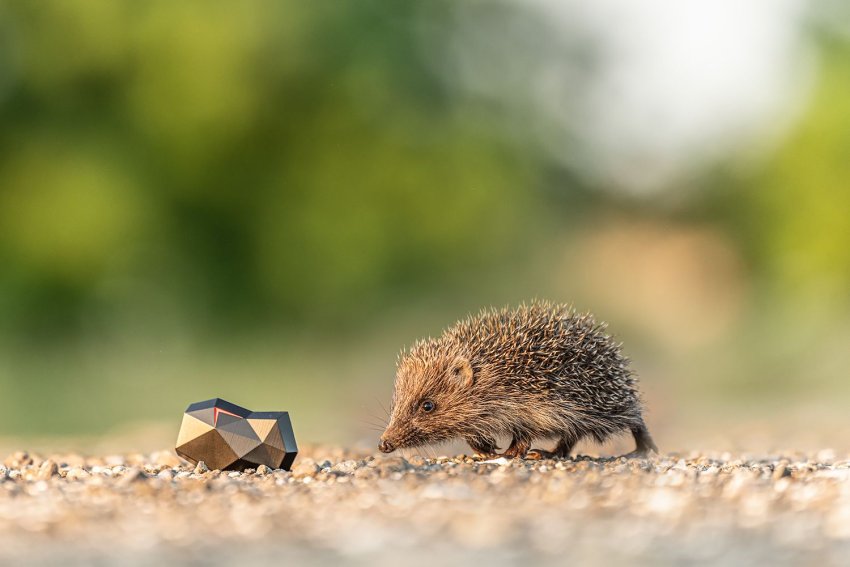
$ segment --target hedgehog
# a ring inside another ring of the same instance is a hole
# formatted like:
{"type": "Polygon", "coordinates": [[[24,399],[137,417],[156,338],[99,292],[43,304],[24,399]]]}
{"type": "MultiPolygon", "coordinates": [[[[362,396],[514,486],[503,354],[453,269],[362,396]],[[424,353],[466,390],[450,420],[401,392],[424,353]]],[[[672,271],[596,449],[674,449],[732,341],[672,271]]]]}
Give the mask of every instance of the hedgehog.
{"type": "Polygon", "coordinates": [[[606,324],[597,322],[590,313],[579,313],[571,306],[535,300],[514,309],[486,309],[446,329],[439,337],[419,341],[399,356],[388,425],[381,436],[378,448],[382,453],[463,438],[478,456],[498,456],[497,438],[510,438],[510,445],[502,455],[508,458],[567,458],[578,441],[588,437],[601,444],[614,435],[631,432],[637,447],[628,457],[639,457],[658,450],[642,418],[642,402],[637,382],[619,343],[606,333],[606,324]],[[531,450],[531,443],[540,439],[556,439],[556,445],[552,451],[531,450]]]}

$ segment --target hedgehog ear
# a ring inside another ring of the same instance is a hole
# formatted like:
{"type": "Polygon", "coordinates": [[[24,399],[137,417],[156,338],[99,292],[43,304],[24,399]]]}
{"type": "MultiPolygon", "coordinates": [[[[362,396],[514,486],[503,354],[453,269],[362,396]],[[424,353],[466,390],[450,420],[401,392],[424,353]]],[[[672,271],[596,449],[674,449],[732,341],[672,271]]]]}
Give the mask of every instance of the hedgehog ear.
{"type": "Polygon", "coordinates": [[[461,386],[468,387],[472,385],[474,381],[474,374],[470,362],[465,357],[458,357],[453,362],[450,370],[452,378],[456,380],[461,386]]]}

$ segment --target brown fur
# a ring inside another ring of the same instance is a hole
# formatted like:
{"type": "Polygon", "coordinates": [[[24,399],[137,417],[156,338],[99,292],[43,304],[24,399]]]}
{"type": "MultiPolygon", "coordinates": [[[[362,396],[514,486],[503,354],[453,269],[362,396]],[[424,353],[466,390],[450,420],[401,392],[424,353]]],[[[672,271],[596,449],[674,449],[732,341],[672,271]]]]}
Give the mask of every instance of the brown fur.
{"type": "Polygon", "coordinates": [[[554,456],[566,457],[576,442],[587,436],[601,442],[620,432],[629,431],[635,436],[638,455],[657,450],[643,422],[640,397],[635,378],[619,346],[589,314],[578,314],[569,306],[533,301],[514,310],[486,310],[449,328],[439,338],[420,341],[400,355],[389,424],[378,447],[384,451],[463,438],[477,453],[496,454],[496,437],[507,436],[513,440],[505,455],[511,457],[525,457],[534,439],[557,438],[554,456]],[[434,409],[427,413],[423,407],[426,401],[433,402],[434,409]]]}

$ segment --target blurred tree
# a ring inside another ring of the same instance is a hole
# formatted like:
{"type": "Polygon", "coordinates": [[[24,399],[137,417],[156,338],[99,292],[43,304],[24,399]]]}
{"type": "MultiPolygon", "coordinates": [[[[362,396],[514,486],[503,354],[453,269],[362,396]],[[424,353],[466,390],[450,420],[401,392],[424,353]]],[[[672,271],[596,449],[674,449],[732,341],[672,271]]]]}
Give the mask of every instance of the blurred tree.
{"type": "Polygon", "coordinates": [[[742,246],[750,250],[757,278],[774,305],[787,305],[792,308],[821,308],[829,311],[850,305],[850,214],[850,99],[845,94],[850,91],[850,44],[833,39],[823,39],[823,58],[820,65],[817,89],[804,117],[791,136],[770,159],[753,174],[739,178],[725,195],[721,214],[736,226],[742,246]]]}
{"type": "MultiPolygon", "coordinates": [[[[184,317],[229,328],[244,321],[330,319],[342,324],[387,290],[445,283],[457,275],[504,260],[505,254],[522,248],[531,172],[481,120],[469,120],[461,104],[449,99],[423,61],[420,8],[414,1],[386,6],[375,2],[302,4],[297,2],[150,2],[78,0],[4,4],[2,22],[8,56],[0,62],[6,90],[0,104],[0,274],[0,319],[8,328],[68,332],[95,314],[121,313],[134,304],[166,312],[178,306],[184,317]]],[[[431,9],[429,19],[448,16],[431,9]]]]}

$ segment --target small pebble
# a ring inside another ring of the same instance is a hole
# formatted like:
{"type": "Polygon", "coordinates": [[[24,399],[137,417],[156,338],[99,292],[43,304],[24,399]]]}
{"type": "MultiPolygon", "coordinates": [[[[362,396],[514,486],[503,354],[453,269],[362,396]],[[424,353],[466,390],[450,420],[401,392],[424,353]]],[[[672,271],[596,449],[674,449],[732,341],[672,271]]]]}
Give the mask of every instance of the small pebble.
{"type": "Polygon", "coordinates": [[[347,460],[339,463],[331,468],[332,471],[347,474],[351,474],[358,468],[359,464],[356,460],[347,460]]]}
{"type": "Polygon", "coordinates": [[[65,478],[68,480],[78,480],[85,479],[91,476],[90,472],[80,467],[74,467],[69,469],[67,473],[65,478]]]}
{"type": "Polygon", "coordinates": [[[19,451],[11,454],[4,460],[4,465],[9,469],[20,469],[25,466],[33,464],[33,458],[27,452],[19,451]]]}
{"type": "Polygon", "coordinates": [[[374,460],[368,465],[374,468],[382,474],[385,474],[397,472],[402,472],[410,468],[408,461],[404,458],[400,456],[396,456],[394,457],[388,457],[374,460]]]}
{"type": "Polygon", "coordinates": [[[295,478],[301,478],[315,475],[321,468],[311,459],[306,458],[300,460],[292,470],[292,473],[295,478]]]}
{"type": "Polygon", "coordinates": [[[58,476],[58,466],[56,462],[50,459],[43,462],[39,468],[37,478],[40,480],[48,480],[54,476],[58,476]]]}
{"type": "Polygon", "coordinates": [[[163,469],[163,470],[159,472],[156,476],[161,479],[166,480],[170,480],[174,479],[175,475],[175,472],[171,469],[163,469]]]}

